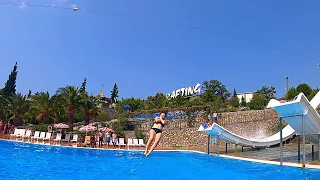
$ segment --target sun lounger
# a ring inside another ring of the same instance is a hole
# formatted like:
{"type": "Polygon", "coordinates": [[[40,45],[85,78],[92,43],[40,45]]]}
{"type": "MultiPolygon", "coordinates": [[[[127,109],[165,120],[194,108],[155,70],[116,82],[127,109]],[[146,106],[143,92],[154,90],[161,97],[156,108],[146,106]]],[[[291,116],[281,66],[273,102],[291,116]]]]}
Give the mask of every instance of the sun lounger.
{"type": "Polygon", "coordinates": [[[40,135],[41,136],[38,138],[36,139],[40,140],[44,140],[46,133],[45,132],[41,132],[40,135]]]}
{"type": "Polygon", "coordinates": [[[51,133],[49,132],[47,132],[46,135],[45,139],[44,137],[43,140],[47,140],[50,141],[51,137],[51,133]]]}
{"type": "Polygon", "coordinates": [[[39,131],[35,131],[35,133],[33,137],[30,138],[32,139],[38,139],[40,134],[40,132],[39,131]]]}
{"type": "Polygon", "coordinates": [[[119,143],[117,144],[119,147],[120,148],[122,146],[126,146],[125,141],[124,143],[124,138],[119,138],[119,143]]]}
{"type": "Polygon", "coordinates": [[[14,134],[10,134],[10,137],[17,137],[15,136],[19,135],[20,129],[15,129],[14,132],[14,134]]]}
{"type": "Polygon", "coordinates": [[[61,140],[64,142],[69,142],[70,140],[70,134],[66,134],[65,138],[61,140]]]}
{"type": "Polygon", "coordinates": [[[133,146],[139,146],[138,139],[133,139],[133,146]]]}
{"type": "Polygon", "coordinates": [[[132,138],[128,138],[128,142],[127,143],[128,147],[131,146],[133,146],[133,139],[132,138]]]}
{"type": "Polygon", "coordinates": [[[60,143],[61,139],[62,134],[60,133],[59,132],[54,140],[55,141],[59,141],[60,143]]]}
{"type": "Polygon", "coordinates": [[[139,146],[147,146],[144,144],[144,140],[143,139],[139,139],[139,146]]]}
{"type": "Polygon", "coordinates": [[[23,138],[21,137],[25,136],[25,135],[26,130],[25,129],[20,129],[19,132],[19,134],[15,137],[19,138],[23,138]]]}
{"type": "Polygon", "coordinates": [[[31,130],[27,130],[25,136],[21,137],[24,139],[26,138],[29,139],[31,135],[31,130]]]}
{"type": "Polygon", "coordinates": [[[74,142],[77,143],[78,139],[78,135],[76,134],[74,134],[72,140],[70,140],[70,142],[74,142]]]}

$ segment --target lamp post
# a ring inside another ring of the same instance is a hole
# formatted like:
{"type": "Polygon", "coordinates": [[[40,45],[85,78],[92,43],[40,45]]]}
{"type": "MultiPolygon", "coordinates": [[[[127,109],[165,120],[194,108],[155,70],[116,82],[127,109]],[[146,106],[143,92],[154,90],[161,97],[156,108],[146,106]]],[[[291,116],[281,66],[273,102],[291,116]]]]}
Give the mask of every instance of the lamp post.
{"type": "Polygon", "coordinates": [[[286,76],[285,75],[286,83],[286,95],[288,92],[288,78],[290,77],[286,76]]]}

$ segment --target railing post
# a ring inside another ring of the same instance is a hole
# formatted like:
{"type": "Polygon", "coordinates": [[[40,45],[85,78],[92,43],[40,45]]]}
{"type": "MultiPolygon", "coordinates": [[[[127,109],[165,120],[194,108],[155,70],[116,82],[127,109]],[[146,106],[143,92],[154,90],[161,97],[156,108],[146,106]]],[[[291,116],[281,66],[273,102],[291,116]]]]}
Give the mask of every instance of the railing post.
{"type": "Polygon", "coordinates": [[[318,136],[318,160],[320,160],[320,133],[318,136]]]}
{"type": "Polygon", "coordinates": [[[210,152],[210,135],[209,133],[208,138],[207,151],[208,151],[207,154],[211,153],[210,152]]]}
{"type": "Polygon", "coordinates": [[[314,145],[311,146],[312,152],[312,162],[314,159],[314,145]]]}
{"type": "Polygon", "coordinates": [[[227,154],[228,146],[228,144],[226,142],[225,154],[227,154]]]}
{"type": "Polygon", "coordinates": [[[300,151],[300,135],[298,135],[298,163],[300,163],[300,154],[301,156],[300,151]]]}
{"type": "Polygon", "coordinates": [[[283,165],[283,144],[282,129],[282,117],[280,117],[280,165],[283,165]]]}

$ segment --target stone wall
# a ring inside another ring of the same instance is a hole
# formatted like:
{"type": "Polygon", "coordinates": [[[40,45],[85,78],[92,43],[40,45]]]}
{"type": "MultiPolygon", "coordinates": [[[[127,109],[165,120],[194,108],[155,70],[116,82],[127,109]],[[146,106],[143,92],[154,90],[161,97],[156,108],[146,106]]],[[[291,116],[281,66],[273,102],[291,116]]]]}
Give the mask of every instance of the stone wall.
{"type": "MultiPolygon", "coordinates": [[[[264,138],[272,135],[270,130],[278,123],[277,114],[274,110],[268,109],[269,110],[249,111],[232,112],[226,113],[222,113],[219,117],[219,124],[234,133],[240,135],[244,137],[253,138],[264,138]]],[[[198,132],[197,130],[199,126],[194,121],[186,119],[176,119],[174,120],[168,120],[168,124],[163,130],[163,137],[160,142],[159,146],[164,146],[168,147],[177,146],[187,147],[194,146],[206,146],[207,140],[208,135],[204,132],[198,132]]],[[[144,130],[147,136],[153,121],[141,122],[140,129],[144,130]]],[[[134,138],[134,131],[125,131],[126,138],[134,138]]]]}

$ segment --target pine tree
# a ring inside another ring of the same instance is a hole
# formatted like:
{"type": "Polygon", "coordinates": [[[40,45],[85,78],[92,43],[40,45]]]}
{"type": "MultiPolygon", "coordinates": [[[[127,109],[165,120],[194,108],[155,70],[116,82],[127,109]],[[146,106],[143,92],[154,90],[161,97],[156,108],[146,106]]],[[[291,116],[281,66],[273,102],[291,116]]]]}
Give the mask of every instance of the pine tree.
{"type": "Polygon", "coordinates": [[[239,105],[239,100],[237,96],[236,90],[234,89],[232,98],[230,100],[231,105],[234,107],[239,107],[240,103],[239,105]]]}
{"type": "Polygon", "coordinates": [[[17,70],[17,62],[16,62],[14,67],[10,74],[8,79],[3,90],[2,89],[3,93],[3,96],[6,97],[12,96],[12,95],[16,93],[16,80],[18,71],[17,70]]]}
{"type": "Polygon", "coordinates": [[[244,96],[242,96],[241,101],[241,106],[244,107],[246,106],[246,102],[244,98],[244,96]]]}
{"type": "Polygon", "coordinates": [[[86,86],[87,78],[85,77],[81,87],[79,90],[79,91],[81,94],[85,92],[86,92],[86,86]]]}
{"type": "Polygon", "coordinates": [[[118,87],[116,83],[115,83],[112,91],[111,92],[111,98],[113,102],[116,102],[118,97],[118,91],[119,93],[118,88],[118,87]]]}
{"type": "Polygon", "coordinates": [[[233,97],[236,97],[237,96],[236,89],[234,89],[233,93],[233,97]]]}

